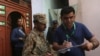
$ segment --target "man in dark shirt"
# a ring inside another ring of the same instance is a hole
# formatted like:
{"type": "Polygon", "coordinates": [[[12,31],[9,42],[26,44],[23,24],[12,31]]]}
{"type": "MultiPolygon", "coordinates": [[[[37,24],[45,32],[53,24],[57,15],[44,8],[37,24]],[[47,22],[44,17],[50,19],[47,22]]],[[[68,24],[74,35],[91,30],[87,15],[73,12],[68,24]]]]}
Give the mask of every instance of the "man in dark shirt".
{"type": "Polygon", "coordinates": [[[61,17],[62,23],[57,29],[54,34],[53,39],[53,49],[57,51],[65,48],[68,48],[66,52],[62,53],[61,51],[59,54],[59,56],[85,56],[85,54],[84,50],[85,50],[89,51],[94,49],[98,47],[99,46],[99,42],[98,41],[94,36],[87,28],[87,27],[80,23],[76,22],[75,21],[75,10],[71,7],[70,6],[62,8],[61,13],[61,17]],[[84,39],[88,40],[89,41],[84,44],[82,43],[84,43],[84,39]],[[74,47],[72,46],[77,46],[75,45],[82,45],[79,47],[74,47]],[[71,47],[73,48],[70,48],[71,47]]]}
{"type": "Polygon", "coordinates": [[[51,43],[52,45],[52,38],[55,31],[58,26],[58,24],[57,20],[53,20],[51,24],[51,27],[48,28],[47,37],[48,38],[46,38],[50,45],[51,43]]]}
{"type": "Polygon", "coordinates": [[[13,52],[13,56],[22,56],[22,51],[24,43],[25,37],[26,35],[24,31],[22,19],[18,19],[17,23],[18,25],[18,27],[14,28],[11,35],[11,39],[13,52]]]}

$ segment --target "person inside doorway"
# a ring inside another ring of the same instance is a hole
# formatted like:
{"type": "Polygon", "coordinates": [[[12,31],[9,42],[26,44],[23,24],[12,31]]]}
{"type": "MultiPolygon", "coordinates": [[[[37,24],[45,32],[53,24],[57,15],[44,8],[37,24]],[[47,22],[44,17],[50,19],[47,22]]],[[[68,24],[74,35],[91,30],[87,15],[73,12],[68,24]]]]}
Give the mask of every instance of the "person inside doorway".
{"type": "Polygon", "coordinates": [[[52,45],[52,38],[55,31],[58,25],[58,24],[57,20],[53,20],[51,24],[51,27],[48,28],[47,37],[48,38],[46,38],[50,45],[51,43],[52,45]]]}
{"type": "Polygon", "coordinates": [[[12,56],[22,56],[22,51],[24,43],[24,40],[26,36],[24,26],[23,28],[23,24],[22,19],[18,19],[17,22],[17,24],[18,26],[12,30],[11,37],[11,41],[13,45],[13,48],[11,49],[14,49],[13,52],[14,55],[12,56]]]}

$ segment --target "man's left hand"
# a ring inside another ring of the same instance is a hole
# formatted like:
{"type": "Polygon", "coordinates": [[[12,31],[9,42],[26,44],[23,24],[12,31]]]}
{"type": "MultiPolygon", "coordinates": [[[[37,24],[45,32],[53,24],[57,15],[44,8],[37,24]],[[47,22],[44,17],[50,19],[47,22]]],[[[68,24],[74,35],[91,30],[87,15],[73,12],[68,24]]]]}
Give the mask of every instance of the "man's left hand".
{"type": "Polygon", "coordinates": [[[94,45],[90,42],[88,42],[86,43],[81,47],[88,51],[92,50],[93,46],[94,45]]]}

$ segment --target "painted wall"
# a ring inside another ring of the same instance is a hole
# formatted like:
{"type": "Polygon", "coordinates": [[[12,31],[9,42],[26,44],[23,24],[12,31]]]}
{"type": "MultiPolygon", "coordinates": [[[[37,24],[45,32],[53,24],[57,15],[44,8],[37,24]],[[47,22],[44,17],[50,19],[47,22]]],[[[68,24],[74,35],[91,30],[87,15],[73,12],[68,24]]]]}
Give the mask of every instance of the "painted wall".
{"type": "MultiPolygon", "coordinates": [[[[80,4],[78,5],[77,5],[79,9],[78,8],[79,14],[78,13],[79,17],[78,15],[78,21],[84,23],[91,31],[96,37],[100,42],[100,33],[99,28],[100,30],[100,24],[99,26],[100,22],[100,5],[99,7],[100,3],[100,0],[69,0],[70,5],[72,5],[72,6],[76,4],[80,4]],[[79,18],[80,18],[80,19],[79,20],[79,18]]],[[[98,48],[92,51],[86,52],[86,56],[100,56],[100,47],[98,47],[98,48]]]]}
{"type": "MultiPolygon", "coordinates": [[[[99,32],[100,34],[99,28],[100,30],[100,24],[99,26],[100,22],[100,5],[99,7],[100,3],[100,0],[81,0],[82,8],[82,19],[83,23],[87,25],[91,31],[95,34],[96,38],[98,38],[99,42],[100,40],[100,35],[99,32]]],[[[95,50],[87,53],[87,56],[100,56],[100,47],[99,47],[95,50]]]]}
{"type": "MultiPolygon", "coordinates": [[[[54,4],[54,0],[31,0],[32,8],[32,15],[36,14],[37,13],[42,13],[46,14],[47,20],[48,24],[47,22],[47,27],[45,32],[45,36],[49,25],[49,12],[48,14],[49,11],[48,10],[55,7],[54,4]]],[[[33,18],[32,16],[32,20],[35,20],[33,18]]],[[[33,26],[31,27],[34,27],[34,23],[33,26]]]]}

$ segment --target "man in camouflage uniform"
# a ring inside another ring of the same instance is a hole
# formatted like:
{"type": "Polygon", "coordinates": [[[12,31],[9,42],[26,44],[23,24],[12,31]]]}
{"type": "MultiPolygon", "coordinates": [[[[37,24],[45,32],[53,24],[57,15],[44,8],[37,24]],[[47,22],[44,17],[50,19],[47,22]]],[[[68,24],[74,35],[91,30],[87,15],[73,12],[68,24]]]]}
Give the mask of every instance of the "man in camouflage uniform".
{"type": "Polygon", "coordinates": [[[34,28],[31,32],[26,39],[25,44],[23,50],[23,56],[52,56],[51,52],[50,54],[50,49],[45,39],[44,40],[44,35],[43,31],[45,30],[46,26],[46,19],[44,14],[37,14],[33,16],[34,18],[34,28]]]}

